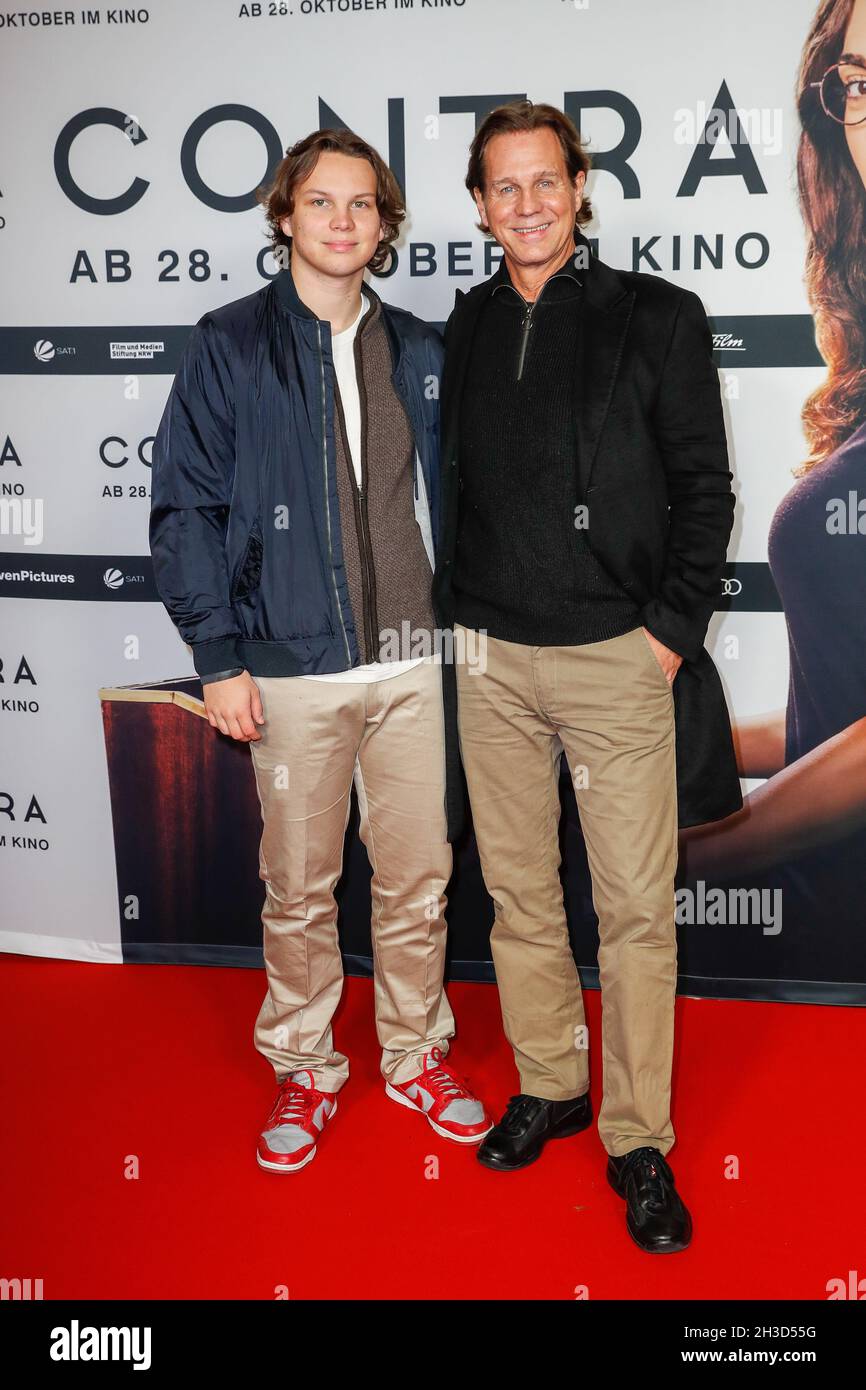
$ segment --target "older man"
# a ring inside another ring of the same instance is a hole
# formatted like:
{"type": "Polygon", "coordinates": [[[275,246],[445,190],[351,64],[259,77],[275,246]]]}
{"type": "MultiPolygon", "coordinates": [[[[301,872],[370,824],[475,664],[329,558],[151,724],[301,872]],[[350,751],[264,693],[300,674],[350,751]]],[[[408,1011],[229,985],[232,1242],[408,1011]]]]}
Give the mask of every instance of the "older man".
{"type": "Polygon", "coordinates": [[[520,1074],[520,1091],[477,1151],[480,1162],[504,1172],[537,1160],[547,1139],[577,1133],[592,1122],[583,1002],[568,934],[558,870],[558,767],[564,750],[574,782],[599,921],[604,1095],[598,1122],[611,1184],[627,1202],[627,1229],[644,1251],[681,1251],[691,1238],[691,1221],[665,1156],[675,1141],[669,1103],[677,968],[674,883],[678,826],[726,816],[742,804],[728,715],[718,674],[703,644],[724,564],[734,508],[719,387],[706,315],[696,295],[651,275],[617,272],[593,257],[579,226],[593,215],[584,192],[589,161],[571,119],[551,106],[520,102],[494,109],[476,131],[466,180],[485,230],[505,253],[496,274],[458,299],[448,322],[442,398],[442,537],[433,592],[440,624],[485,635],[485,661],[455,667],[458,728],[482,870],[496,910],[491,943],[506,1033],[520,1074]]]}

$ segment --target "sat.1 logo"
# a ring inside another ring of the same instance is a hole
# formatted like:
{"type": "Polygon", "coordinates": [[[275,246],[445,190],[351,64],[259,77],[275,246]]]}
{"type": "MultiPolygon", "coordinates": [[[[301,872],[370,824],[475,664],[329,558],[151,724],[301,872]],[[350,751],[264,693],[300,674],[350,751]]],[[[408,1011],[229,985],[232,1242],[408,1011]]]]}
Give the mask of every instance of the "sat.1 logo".
{"type": "Polygon", "coordinates": [[[57,356],[75,355],[76,351],[75,346],[64,346],[56,347],[50,340],[40,339],[34,345],[34,356],[41,362],[50,362],[57,356]]]}
{"type": "Polygon", "coordinates": [[[103,572],[103,583],[109,590],[117,590],[125,586],[144,584],[144,575],[131,573],[125,574],[116,567],[110,567],[103,572]]]}

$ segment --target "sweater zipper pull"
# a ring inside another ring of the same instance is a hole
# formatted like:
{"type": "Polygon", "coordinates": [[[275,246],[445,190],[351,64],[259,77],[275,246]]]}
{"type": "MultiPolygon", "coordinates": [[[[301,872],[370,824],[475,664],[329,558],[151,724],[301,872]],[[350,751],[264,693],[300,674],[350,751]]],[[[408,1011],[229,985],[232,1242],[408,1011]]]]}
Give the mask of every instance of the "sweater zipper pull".
{"type": "Polygon", "coordinates": [[[522,336],[517,376],[517,381],[521,380],[526,350],[529,330],[531,326],[531,317],[533,308],[533,304],[528,304],[522,323],[522,336]]]}

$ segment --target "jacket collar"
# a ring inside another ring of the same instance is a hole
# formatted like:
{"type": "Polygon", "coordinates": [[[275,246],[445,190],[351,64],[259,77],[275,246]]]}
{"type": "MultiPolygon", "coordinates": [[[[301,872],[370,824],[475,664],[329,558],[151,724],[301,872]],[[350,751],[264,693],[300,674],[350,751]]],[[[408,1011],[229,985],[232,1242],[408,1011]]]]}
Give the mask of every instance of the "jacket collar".
{"type": "MultiPolygon", "coordinates": [[[[318,318],[301,299],[297,291],[289,264],[280,269],[272,281],[278,302],[290,314],[312,321],[325,322],[318,318]]],[[[362,288],[371,300],[371,305],[364,317],[360,326],[364,325],[368,318],[381,311],[384,303],[368,282],[364,280],[362,288]]]]}
{"type": "MultiPolygon", "coordinates": [[[[593,253],[591,241],[577,228],[574,234],[575,256],[580,249],[580,270],[575,266],[573,257],[559,270],[570,275],[585,288],[588,302],[604,311],[611,309],[630,292],[617,271],[598,259],[593,253]]],[[[469,291],[456,290],[456,300],[455,307],[461,311],[474,303],[479,307],[499,284],[512,284],[503,256],[495,273],[469,291]]]]}
{"type": "Polygon", "coordinates": [[[316,320],[316,316],[312,312],[299,297],[290,268],[290,256],[289,265],[283,266],[278,272],[272,283],[277,301],[285,311],[295,316],[310,320],[316,320]]]}
{"type": "MultiPolygon", "coordinates": [[[[371,302],[359,325],[359,332],[363,332],[372,320],[381,316],[388,336],[395,373],[402,369],[403,341],[397,330],[387,305],[368,281],[364,280],[362,287],[371,302]]],[[[323,323],[299,297],[289,265],[279,270],[271,282],[277,302],[286,313],[311,323],[323,323]]]]}

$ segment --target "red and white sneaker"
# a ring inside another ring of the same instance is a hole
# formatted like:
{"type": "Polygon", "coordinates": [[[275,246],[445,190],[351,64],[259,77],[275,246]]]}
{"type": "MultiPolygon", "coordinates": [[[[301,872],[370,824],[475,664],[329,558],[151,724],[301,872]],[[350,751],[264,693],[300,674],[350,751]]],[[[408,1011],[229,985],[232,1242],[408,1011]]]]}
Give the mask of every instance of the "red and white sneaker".
{"type": "Polygon", "coordinates": [[[274,1172],[296,1172],[315,1157],[317,1140],[326,1123],[337,1110],[336,1096],[315,1089],[311,1072],[299,1069],[283,1080],[265,1127],[258,1139],[257,1161],[260,1166],[274,1172]]]}
{"type": "Polygon", "coordinates": [[[459,1079],[444,1062],[440,1048],[433,1048],[423,1059],[424,1068],[420,1076],[402,1084],[387,1082],[385,1088],[386,1094],[397,1103],[425,1114],[428,1122],[438,1134],[461,1143],[477,1143],[494,1127],[481,1102],[473,1096],[464,1082],[459,1079]]]}

